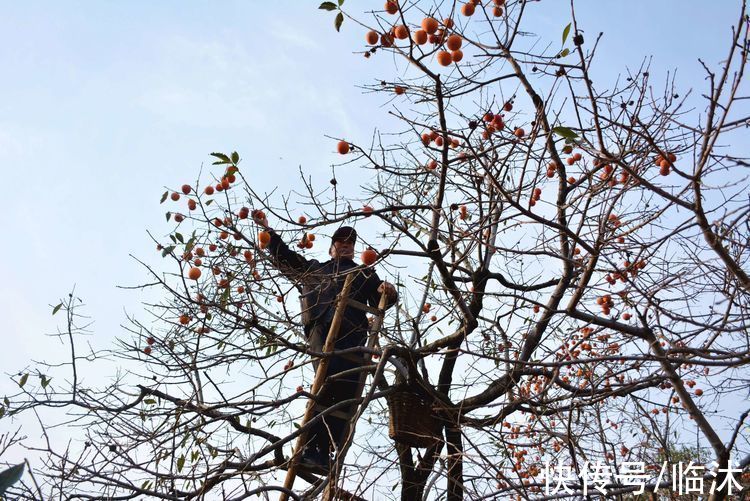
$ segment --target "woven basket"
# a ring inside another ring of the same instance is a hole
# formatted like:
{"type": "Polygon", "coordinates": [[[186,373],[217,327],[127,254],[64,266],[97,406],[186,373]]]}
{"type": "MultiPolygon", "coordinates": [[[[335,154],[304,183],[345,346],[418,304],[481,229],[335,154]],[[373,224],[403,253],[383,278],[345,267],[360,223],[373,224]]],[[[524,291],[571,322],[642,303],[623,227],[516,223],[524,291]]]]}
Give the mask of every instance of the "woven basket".
{"type": "Polygon", "coordinates": [[[387,396],[387,400],[389,408],[389,437],[398,442],[413,447],[424,448],[433,445],[437,439],[440,426],[438,418],[433,413],[431,400],[420,394],[407,388],[402,388],[387,396]]]}

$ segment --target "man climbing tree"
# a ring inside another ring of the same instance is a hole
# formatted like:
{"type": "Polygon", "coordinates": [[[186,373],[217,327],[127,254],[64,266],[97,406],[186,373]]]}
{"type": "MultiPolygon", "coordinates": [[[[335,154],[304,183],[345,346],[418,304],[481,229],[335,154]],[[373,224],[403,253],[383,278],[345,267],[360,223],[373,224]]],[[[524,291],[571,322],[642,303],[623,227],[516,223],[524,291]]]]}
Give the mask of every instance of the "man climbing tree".
{"type": "MultiPolygon", "coordinates": [[[[387,308],[397,301],[397,292],[393,285],[380,279],[372,268],[359,266],[353,260],[357,234],[354,228],[347,226],[339,227],[332,236],[329,250],[330,260],[322,263],[313,259],[308,259],[288,247],[277,233],[270,228],[264,212],[257,210],[252,213],[254,221],[265,229],[270,236],[267,249],[274,263],[283,274],[293,281],[300,291],[302,321],[310,349],[320,354],[330,329],[333,318],[336,298],[342,288],[346,275],[355,273],[349,294],[349,299],[377,307],[381,293],[387,294],[387,308]]],[[[321,471],[327,471],[331,452],[339,449],[346,426],[346,419],[340,416],[327,416],[312,427],[299,465],[321,471]]],[[[359,374],[353,372],[362,365],[362,356],[350,353],[345,355],[333,355],[328,366],[327,381],[317,398],[319,407],[327,407],[356,396],[359,374]]],[[[340,350],[363,346],[367,340],[368,320],[364,309],[346,306],[339,331],[336,335],[335,349],[340,350]]],[[[375,253],[369,249],[362,254],[375,253]]],[[[370,258],[364,258],[366,265],[370,258]]]]}

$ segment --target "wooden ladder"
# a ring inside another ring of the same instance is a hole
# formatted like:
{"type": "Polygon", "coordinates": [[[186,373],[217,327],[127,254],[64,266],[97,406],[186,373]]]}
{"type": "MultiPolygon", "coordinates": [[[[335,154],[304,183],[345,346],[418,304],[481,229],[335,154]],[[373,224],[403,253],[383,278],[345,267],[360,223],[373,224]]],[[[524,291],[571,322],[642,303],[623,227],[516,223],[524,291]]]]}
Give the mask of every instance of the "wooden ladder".
{"type": "MultiPolygon", "coordinates": [[[[378,334],[382,326],[387,300],[387,295],[384,291],[381,295],[378,307],[374,308],[349,298],[350,289],[355,273],[348,273],[342,289],[337,297],[336,308],[323,348],[323,353],[329,353],[334,350],[334,346],[338,336],[345,309],[348,306],[374,314],[375,318],[369,332],[367,347],[374,348],[378,334]]],[[[340,496],[351,499],[361,499],[351,494],[345,493],[337,488],[338,476],[343,466],[343,461],[352,441],[356,425],[353,419],[358,414],[356,406],[352,405],[347,411],[335,411],[327,414],[345,420],[347,424],[344,428],[341,439],[345,441],[341,450],[337,451],[335,464],[329,474],[330,478],[323,495],[323,500],[328,501],[340,496]]],[[[297,475],[299,457],[307,442],[307,431],[302,431],[298,437],[292,456],[289,460],[284,485],[284,489],[291,490],[297,475]]],[[[325,357],[320,360],[317,368],[311,391],[312,396],[319,395],[324,386],[331,357],[325,357]]],[[[318,413],[324,410],[313,399],[309,399],[302,422],[302,428],[318,413]]],[[[369,371],[362,371],[354,399],[359,399],[364,389],[369,371]]],[[[357,362],[363,365],[371,363],[371,355],[369,352],[357,357],[357,362]]],[[[289,495],[283,490],[278,501],[288,501],[289,495]]]]}

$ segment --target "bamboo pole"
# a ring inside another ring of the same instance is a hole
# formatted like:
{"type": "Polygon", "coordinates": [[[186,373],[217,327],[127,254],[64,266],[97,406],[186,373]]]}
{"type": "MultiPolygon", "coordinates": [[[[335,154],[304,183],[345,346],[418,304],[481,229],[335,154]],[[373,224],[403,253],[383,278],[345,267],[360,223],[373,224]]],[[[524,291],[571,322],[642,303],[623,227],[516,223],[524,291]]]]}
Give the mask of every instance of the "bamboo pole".
{"type": "MultiPolygon", "coordinates": [[[[346,278],[342,290],[338,296],[335,313],[323,347],[323,353],[332,352],[339,333],[344,311],[347,305],[347,301],[354,273],[349,273],[346,278]]],[[[307,436],[307,431],[303,431],[298,437],[293,453],[290,459],[283,488],[291,490],[296,477],[299,455],[306,444],[307,436]]],[[[320,360],[313,383],[311,391],[312,395],[317,396],[326,378],[330,357],[325,357],[320,360]]],[[[303,428],[314,416],[315,403],[314,399],[309,399],[302,423],[303,428]]],[[[288,501],[288,494],[282,491],[278,501],[288,501]]]]}

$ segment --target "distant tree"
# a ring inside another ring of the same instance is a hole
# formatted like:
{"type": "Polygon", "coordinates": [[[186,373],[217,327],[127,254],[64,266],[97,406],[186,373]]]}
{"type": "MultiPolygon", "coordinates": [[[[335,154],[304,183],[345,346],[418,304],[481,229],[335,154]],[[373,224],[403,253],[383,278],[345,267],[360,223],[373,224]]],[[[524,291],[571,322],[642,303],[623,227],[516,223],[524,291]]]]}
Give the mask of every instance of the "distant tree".
{"type": "MultiPolygon", "coordinates": [[[[584,35],[573,8],[553,41],[535,35],[525,16],[536,4],[524,1],[446,2],[387,0],[385,10],[363,15],[348,11],[349,4],[324,2],[321,8],[335,12],[336,28],[363,29],[366,57],[394,57],[394,72],[370,88],[392,99],[400,127],[369,142],[339,137],[341,159],[362,169],[362,194],[345,198],[333,180],[324,188],[305,181],[306,194],[280,199],[255,191],[239,154],[213,153],[218,173],[163,195],[175,230],[158,242],[165,269],[150,269],[164,300],[148,306],[153,320],[131,319],[130,334],[109,359],[138,369],[107,384],[83,385],[74,373],[51,384],[33,378],[4,406],[6,416],[51,406],[66,411],[65,425],[83,431],[86,440],[49,446],[40,474],[50,495],[72,498],[238,499],[279,493],[313,372],[300,323],[295,286],[271,265],[248,213],[261,208],[299,252],[325,256],[328,235],[341,224],[357,222],[366,238],[380,243],[378,266],[397,275],[402,300],[386,319],[371,370],[383,376],[373,383],[338,485],[362,498],[441,499],[535,498],[544,495],[545,465],[568,466],[578,475],[597,460],[620,472],[624,462],[643,462],[651,485],[673,450],[695,445],[722,470],[737,460],[746,473],[750,457],[746,435],[750,316],[748,163],[731,144],[746,140],[748,21],[743,1],[729,33],[726,59],[717,69],[706,63],[700,109],[691,109],[672,81],[653,83],[647,63],[613,82],[597,81],[590,74],[599,38],[584,35]],[[387,404],[399,366],[430,395],[441,424],[439,439],[420,452],[386,438],[387,404]]],[[[326,485],[307,474],[295,486],[293,497],[319,495],[326,485]]],[[[71,348],[75,346],[75,302],[65,300],[71,348]]],[[[64,369],[76,368],[82,357],[76,349],[64,369]]],[[[566,487],[580,497],[581,483],[574,478],[566,487]]],[[[632,495],[634,488],[618,485],[620,495],[632,495]]],[[[47,434],[63,432],[45,420],[47,434]]]]}

